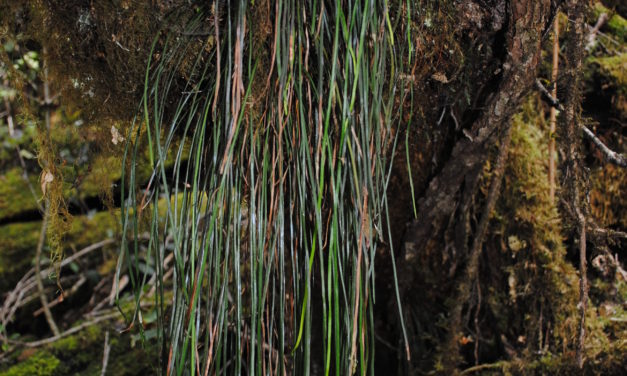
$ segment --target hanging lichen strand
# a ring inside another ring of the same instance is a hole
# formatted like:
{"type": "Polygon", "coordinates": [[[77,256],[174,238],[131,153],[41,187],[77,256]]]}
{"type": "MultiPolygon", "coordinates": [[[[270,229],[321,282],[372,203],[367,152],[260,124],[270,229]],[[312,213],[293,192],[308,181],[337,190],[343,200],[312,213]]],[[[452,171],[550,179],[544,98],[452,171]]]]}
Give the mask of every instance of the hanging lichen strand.
{"type": "Polygon", "coordinates": [[[122,196],[122,214],[126,237],[118,269],[127,264],[139,307],[133,320],[142,329],[139,302],[149,295],[139,256],[144,251],[157,273],[158,338],[162,348],[161,367],[168,374],[309,374],[310,370],[341,375],[370,373],[374,364],[374,259],[378,245],[389,243],[385,193],[389,174],[389,156],[395,143],[391,126],[394,87],[387,62],[393,61],[393,39],[386,1],[289,2],[215,1],[208,11],[182,30],[170,30],[158,37],[148,67],[140,113],[127,139],[125,186],[130,187],[122,196]],[[147,186],[138,187],[135,175],[146,147],[154,173],[147,186]],[[174,263],[173,276],[164,275],[164,264],[174,263]],[[149,241],[139,240],[142,227],[150,230],[149,241]],[[164,167],[166,158],[176,158],[173,171],[164,167]],[[172,283],[173,295],[164,295],[165,285],[172,283]],[[164,197],[167,205],[157,204],[164,197]]]}

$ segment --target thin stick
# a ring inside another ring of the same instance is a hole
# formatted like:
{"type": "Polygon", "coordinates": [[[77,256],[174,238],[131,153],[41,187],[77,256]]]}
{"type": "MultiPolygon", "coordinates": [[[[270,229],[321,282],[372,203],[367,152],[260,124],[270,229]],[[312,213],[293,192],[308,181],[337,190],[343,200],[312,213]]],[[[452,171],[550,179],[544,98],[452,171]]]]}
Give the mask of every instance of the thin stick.
{"type": "Polygon", "coordinates": [[[587,292],[586,242],[586,224],[585,217],[577,205],[575,209],[578,219],[578,230],[580,234],[579,244],[580,252],[580,265],[579,269],[580,273],[580,301],[578,305],[580,314],[579,329],[579,334],[577,344],[577,349],[576,353],[577,363],[580,369],[583,368],[584,359],[583,359],[585,335],[585,316],[588,297],[587,292]]]}
{"type": "MultiPolygon", "coordinates": [[[[26,293],[37,285],[36,267],[32,267],[16,285],[14,289],[8,294],[4,302],[3,307],[0,311],[0,316],[3,324],[10,321],[16,309],[31,301],[30,297],[25,300],[21,299],[26,293]]],[[[62,268],[69,264],[75,260],[80,258],[92,251],[114,242],[114,239],[107,239],[100,242],[96,243],[84,248],[61,262],[60,267],[62,268]]],[[[44,278],[53,271],[53,267],[50,267],[43,270],[39,271],[40,278],[44,278]]],[[[49,305],[50,306],[54,305],[54,303],[49,305]]]]}
{"type": "MultiPolygon", "coordinates": [[[[556,163],[555,162],[555,137],[557,113],[557,110],[553,105],[550,110],[549,150],[549,169],[548,173],[549,177],[549,195],[551,203],[554,203],[555,199],[555,191],[556,187],[555,180],[556,163]]],[[[553,49],[552,72],[551,78],[553,82],[552,96],[557,99],[557,84],[559,60],[559,17],[556,16],[554,20],[554,32],[553,49]]]]}
{"type": "Polygon", "coordinates": [[[579,89],[584,53],[583,47],[584,39],[583,25],[586,25],[584,13],[586,8],[584,2],[572,2],[568,12],[569,18],[574,19],[567,36],[568,43],[570,48],[565,55],[565,60],[570,68],[566,75],[567,84],[564,99],[564,114],[560,119],[561,125],[564,129],[564,136],[562,140],[566,152],[565,157],[564,191],[566,200],[576,215],[575,222],[579,233],[580,277],[580,300],[577,307],[579,311],[579,331],[576,346],[576,361],[578,368],[582,369],[584,364],[585,328],[586,322],[585,318],[587,301],[586,250],[585,216],[586,202],[582,203],[579,186],[587,180],[578,150],[580,141],[576,136],[577,128],[581,126],[577,115],[581,104],[581,95],[579,89]]]}
{"type": "Polygon", "coordinates": [[[52,343],[60,339],[81,331],[83,329],[105,320],[107,320],[119,316],[119,312],[115,312],[110,314],[101,316],[96,318],[95,319],[81,324],[57,335],[44,339],[36,341],[24,343],[19,343],[25,346],[32,348],[41,346],[47,344],[52,343]]]}
{"type": "MultiPolygon", "coordinates": [[[[68,297],[76,293],[81,286],[88,280],[83,273],[78,280],[72,287],[69,291],[64,291],[64,294],[57,299],[48,304],[48,308],[52,308],[61,303],[68,297]]],[[[36,317],[45,312],[43,307],[33,312],[33,317],[36,317]]]]}
{"type": "Polygon", "coordinates": [[[581,126],[585,136],[596,145],[603,155],[607,162],[609,162],[621,167],[627,168],[627,158],[623,155],[613,151],[606,146],[591,130],[584,126],[581,126]]]}
{"type": "Polygon", "coordinates": [[[501,368],[505,366],[507,364],[504,362],[500,361],[495,363],[482,364],[471,367],[464,370],[460,373],[460,376],[488,369],[492,369],[501,368]]]}
{"type": "MultiPolygon", "coordinates": [[[[611,150],[588,128],[581,124],[577,124],[583,131],[585,136],[598,147],[607,161],[623,168],[627,168],[627,158],[621,154],[611,150]]],[[[551,95],[544,85],[537,78],[536,82],[536,86],[548,101],[551,106],[556,108],[561,111],[564,111],[564,107],[558,99],[551,95]]]]}
{"type": "Polygon", "coordinates": [[[110,351],[109,336],[109,331],[105,331],[105,339],[103,356],[102,365],[101,376],[105,376],[108,363],[109,355],[110,351]]]}
{"type": "Polygon", "coordinates": [[[594,27],[591,28],[587,38],[586,51],[590,51],[594,48],[596,40],[596,36],[599,32],[600,29],[603,25],[609,18],[607,13],[601,13],[594,27]]]}
{"type": "Polygon", "coordinates": [[[476,279],[477,291],[477,306],[475,312],[474,322],[475,332],[475,340],[474,349],[475,365],[479,365],[479,347],[480,333],[479,316],[481,308],[482,299],[481,292],[481,288],[480,284],[481,284],[479,276],[478,275],[476,279]]]}

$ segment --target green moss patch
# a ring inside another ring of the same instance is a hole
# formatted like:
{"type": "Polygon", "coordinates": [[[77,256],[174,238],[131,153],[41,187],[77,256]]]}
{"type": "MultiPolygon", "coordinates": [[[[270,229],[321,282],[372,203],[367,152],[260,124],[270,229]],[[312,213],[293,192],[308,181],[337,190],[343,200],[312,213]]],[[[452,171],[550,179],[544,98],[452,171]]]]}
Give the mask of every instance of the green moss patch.
{"type": "Polygon", "coordinates": [[[23,176],[22,170],[18,168],[8,170],[5,174],[0,175],[0,218],[5,218],[12,217],[22,212],[30,210],[37,210],[37,199],[41,199],[41,190],[38,183],[38,176],[29,175],[28,180],[38,196],[34,197],[26,181],[23,176]]]}
{"type": "Polygon", "coordinates": [[[594,57],[589,59],[589,62],[598,65],[601,73],[613,83],[613,85],[617,87],[619,92],[623,95],[627,94],[627,54],[623,53],[615,56],[603,57],[594,57]]]}
{"type": "Polygon", "coordinates": [[[154,361],[156,357],[156,347],[154,343],[146,342],[143,348],[140,343],[134,344],[130,334],[119,334],[116,330],[108,328],[109,322],[104,324],[91,326],[75,334],[37,349],[25,349],[20,354],[15,354],[12,360],[13,364],[3,370],[0,367],[0,375],[5,376],[39,375],[44,376],[79,375],[92,375],[97,376],[101,374],[105,336],[105,332],[109,331],[109,339],[110,351],[106,375],[126,375],[130,376],[156,374],[157,370],[154,361]]]}
{"type": "Polygon", "coordinates": [[[13,366],[4,372],[0,372],[0,375],[7,376],[22,376],[26,375],[39,376],[47,376],[62,375],[60,367],[61,361],[47,351],[39,351],[25,360],[13,366]]]}
{"type": "Polygon", "coordinates": [[[614,35],[615,38],[621,43],[627,43],[627,20],[620,15],[614,12],[606,7],[600,3],[596,3],[594,7],[594,13],[597,18],[603,13],[607,14],[609,17],[609,19],[604,26],[605,30],[614,35]]]}

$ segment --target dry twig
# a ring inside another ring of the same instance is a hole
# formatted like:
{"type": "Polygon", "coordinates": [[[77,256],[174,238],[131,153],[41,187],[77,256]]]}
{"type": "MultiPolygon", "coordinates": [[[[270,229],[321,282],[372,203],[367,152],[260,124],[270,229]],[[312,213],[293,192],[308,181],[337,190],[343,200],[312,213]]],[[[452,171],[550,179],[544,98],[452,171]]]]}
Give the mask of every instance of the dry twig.
{"type": "MultiPolygon", "coordinates": [[[[579,127],[583,130],[584,134],[590,141],[594,143],[601,152],[606,160],[607,161],[623,168],[627,168],[627,158],[621,154],[613,151],[608,147],[588,128],[585,125],[579,124],[579,127]]],[[[548,101],[551,106],[561,111],[565,110],[563,106],[558,99],[553,96],[549,92],[539,79],[536,79],[536,86],[548,101]]]]}
{"type": "Polygon", "coordinates": [[[102,367],[101,372],[101,376],[105,376],[108,363],[109,355],[110,351],[109,336],[109,331],[105,331],[105,338],[103,356],[102,367]]]}

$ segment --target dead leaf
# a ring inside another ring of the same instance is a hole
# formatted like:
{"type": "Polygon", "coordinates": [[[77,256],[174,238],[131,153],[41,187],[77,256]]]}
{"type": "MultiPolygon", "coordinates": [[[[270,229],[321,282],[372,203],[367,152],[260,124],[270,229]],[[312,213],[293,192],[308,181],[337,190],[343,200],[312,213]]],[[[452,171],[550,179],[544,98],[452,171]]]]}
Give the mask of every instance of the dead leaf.
{"type": "Polygon", "coordinates": [[[41,188],[43,195],[45,195],[47,186],[54,180],[54,176],[51,172],[47,171],[43,171],[41,177],[41,188]]]}
{"type": "Polygon", "coordinates": [[[434,80],[445,84],[449,82],[449,81],[445,74],[441,72],[436,72],[430,77],[434,80]]]}
{"type": "Polygon", "coordinates": [[[463,336],[459,339],[459,343],[463,346],[468,344],[474,342],[474,339],[470,336],[463,336]]]}

